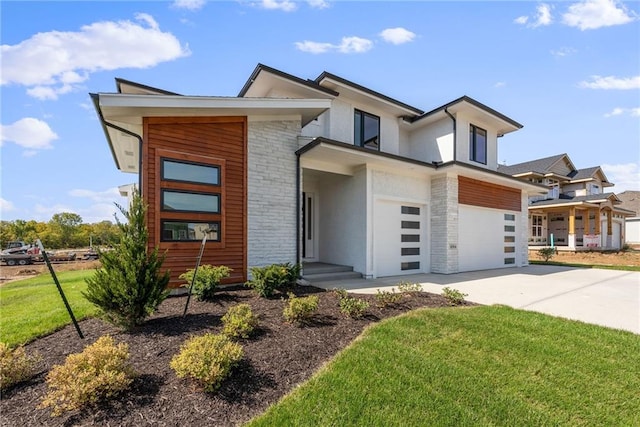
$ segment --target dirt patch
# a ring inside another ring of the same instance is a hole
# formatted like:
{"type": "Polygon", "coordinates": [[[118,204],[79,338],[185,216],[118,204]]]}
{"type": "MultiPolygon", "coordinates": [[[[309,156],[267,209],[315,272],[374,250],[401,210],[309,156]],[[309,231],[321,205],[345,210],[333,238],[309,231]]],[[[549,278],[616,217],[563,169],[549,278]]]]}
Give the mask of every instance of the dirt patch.
{"type": "Polygon", "coordinates": [[[82,425],[154,426],[203,425],[230,426],[242,424],[260,413],[310,376],[361,333],[367,325],[418,307],[442,307],[448,304],[442,296],[425,293],[403,298],[399,304],[385,309],[375,307],[375,295],[358,295],[372,304],[365,318],[354,320],[340,314],[337,296],[332,292],[312,287],[298,287],[294,290],[297,295],[315,294],[319,296],[319,310],[309,326],[297,327],[285,322],[282,313],[286,303],[284,295],[269,299],[255,297],[246,287],[235,287],[219,292],[214,302],[199,302],[192,298],[186,318],[182,316],[187,296],[171,297],[163,302],[156,313],[142,326],[130,333],[125,333],[96,318],[79,322],[85,339],[81,341],[72,325],[25,346],[27,353],[38,352],[44,357],[39,374],[30,382],[16,386],[4,394],[0,402],[1,426],[59,426],[82,425]],[[128,343],[132,362],[139,375],[129,392],[111,402],[92,409],[52,418],[49,410],[37,408],[47,391],[45,376],[52,366],[63,363],[67,355],[78,352],[104,334],[111,334],[116,341],[128,343]],[[221,331],[221,317],[231,305],[247,302],[260,319],[259,332],[255,337],[241,341],[245,358],[216,394],[201,392],[194,383],[177,378],[168,363],[189,336],[221,331]]]}
{"type": "MultiPolygon", "coordinates": [[[[0,265],[0,285],[14,281],[33,277],[43,273],[50,273],[45,263],[41,262],[25,266],[12,266],[0,265]]],[[[100,267],[100,262],[97,260],[76,260],[74,261],[60,262],[52,264],[55,272],[71,271],[78,270],[95,269],[100,267]]]]}
{"type": "MultiPolygon", "coordinates": [[[[555,255],[550,261],[577,264],[602,265],[636,266],[640,266],[640,251],[634,250],[623,252],[576,252],[560,251],[555,255]]],[[[530,251],[528,259],[541,261],[543,258],[539,256],[536,251],[530,251]]]]}

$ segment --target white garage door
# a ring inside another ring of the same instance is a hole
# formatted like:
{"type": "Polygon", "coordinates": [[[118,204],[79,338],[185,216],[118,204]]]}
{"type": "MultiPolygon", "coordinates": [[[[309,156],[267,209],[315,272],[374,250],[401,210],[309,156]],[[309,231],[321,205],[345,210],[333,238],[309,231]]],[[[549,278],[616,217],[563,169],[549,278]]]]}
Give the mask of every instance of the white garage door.
{"type": "Polygon", "coordinates": [[[622,245],[621,244],[621,236],[622,232],[621,228],[621,224],[613,221],[612,226],[612,247],[616,249],[620,249],[622,245]]]}
{"type": "Polygon", "coordinates": [[[426,206],[392,201],[377,201],[374,213],[374,247],[376,276],[380,277],[419,273],[428,271],[426,247],[426,206]]]}

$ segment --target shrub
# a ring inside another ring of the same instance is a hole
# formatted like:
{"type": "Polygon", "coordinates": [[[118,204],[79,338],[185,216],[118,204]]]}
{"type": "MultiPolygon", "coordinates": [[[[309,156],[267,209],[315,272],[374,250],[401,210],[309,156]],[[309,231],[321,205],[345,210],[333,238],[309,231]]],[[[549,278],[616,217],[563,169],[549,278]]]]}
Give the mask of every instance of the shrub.
{"type": "Polygon", "coordinates": [[[545,247],[538,250],[538,255],[542,258],[543,258],[544,262],[548,262],[556,253],[556,249],[552,247],[545,247]]]}
{"type": "Polygon", "coordinates": [[[352,297],[345,297],[340,299],[340,311],[345,315],[351,318],[357,319],[362,317],[366,311],[369,307],[369,303],[364,300],[358,298],[352,297]]]}
{"type": "Polygon", "coordinates": [[[101,337],[93,344],[88,346],[80,353],[68,355],[64,364],[54,366],[47,376],[46,381],[49,389],[40,407],[53,407],[52,415],[56,416],[68,411],[80,409],[87,406],[94,405],[100,401],[111,398],[129,387],[134,377],[133,369],[128,363],[129,354],[127,343],[121,343],[116,346],[112,337],[107,335],[101,337]]]}
{"type": "Polygon", "coordinates": [[[287,306],[283,309],[283,315],[286,321],[292,323],[300,325],[309,321],[318,309],[318,303],[319,299],[318,296],[314,295],[303,297],[296,297],[293,293],[289,293],[289,298],[287,306]]]}
{"type": "Polygon", "coordinates": [[[444,286],[442,295],[446,298],[450,305],[454,306],[463,303],[464,299],[469,294],[465,294],[458,290],[447,287],[444,286]]]}
{"type": "Polygon", "coordinates": [[[390,291],[385,291],[378,289],[376,295],[376,299],[378,307],[384,308],[395,304],[399,302],[403,295],[396,293],[394,288],[390,291]]]}
{"type": "Polygon", "coordinates": [[[398,289],[401,294],[407,295],[411,295],[416,294],[422,292],[422,287],[419,283],[403,282],[399,282],[397,285],[398,289]]]}
{"type": "Polygon", "coordinates": [[[92,277],[86,279],[87,289],[83,294],[89,301],[98,307],[103,318],[112,323],[125,329],[130,329],[143,323],[144,319],[155,311],[162,301],[167,297],[169,292],[166,288],[170,278],[168,270],[163,274],[159,273],[165,256],[159,254],[157,246],[152,252],[148,248],[148,233],[145,221],[147,207],[136,190],[128,211],[117,204],[116,205],[128,222],[122,223],[115,217],[118,226],[122,233],[119,242],[115,244],[113,250],[100,251],[101,266],[92,277]]]}
{"type": "Polygon", "coordinates": [[[339,288],[335,288],[331,291],[340,299],[342,299],[348,297],[348,292],[344,289],[339,288]]]}
{"type": "Polygon", "coordinates": [[[193,279],[195,269],[191,269],[186,272],[181,274],[179,278],[184,280],[188,283],[182,286],[186,287],[190,287],[193,280],[192,292],[199,301],[209,300],[213,298],[216,290],[219,285],[221,280],[230,276],[232,269],[226,266],[214,266],[206,264],[199,266],[194,282],[193,279]]]}
{"type": "Polygon", "coordinates": [[[31,355],[27,355],[23,347],[10,348],[7,344],[0,342],[0,390],[6,390],[14,385],[27,380],[34,376],[36,372],[36,368],[41,359],[40,355],[35,353],[31,355]]]}
{"type": "Polygon", "coordinates": [[[240,337],[244,338],[248,338],[253,332],[258,325],[258,317],[253,313],[249,304],[244,303],[232,306],[229,309],[221,319],[223,326],[223,334],[231,338],[236,338],[240,337]]]}
{"type": "Polygon", "coordinates": [[[262,267],[250,267],[252,278],[245,285],[251,288],[258,295],[262,297],[269,297],[273,295],[276,290],[283,290],[295,284],[300,272],[300,265],[284,264],[274,264],[262,267]]]}
{"type": "Polygon", "coordinates": [[[180,352],[171,359],[170,366],[180,378],[190,378],[199,382],[207,392],[214,392],[243,357],[243,348],[226,336],[208,333],[202,336],[190,338],[181,345],[180,352]]]}

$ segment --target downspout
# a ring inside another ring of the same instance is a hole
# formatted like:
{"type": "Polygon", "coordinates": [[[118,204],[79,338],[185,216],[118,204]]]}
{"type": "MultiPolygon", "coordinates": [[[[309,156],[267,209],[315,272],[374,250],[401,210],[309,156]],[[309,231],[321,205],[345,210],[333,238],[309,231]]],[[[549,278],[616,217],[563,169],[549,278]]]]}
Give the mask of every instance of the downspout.
{"type": "Polygon", "coordinates": [[[111,123],[107,122],[103,120],[104,125],[112,128],[129,135],[137,139],[139,144],[139,160],[138,164],[139,170],[138,175],[138,190],[142,195],[142,163],[143,165],[142,156],[142,149],[143,141],[142,137],[135,133],[126,129],[111,123]]]}
{"type": "Polygon", "coordinates": [[[453,161],[456,162],[457,160],[457,122],[454,116],[448,111],[447,107],[444,107],[444,112],[450,117],[453,122],[453,138],[454,142],[453,143],[453,161]]]}
{"type": "MultiPolygon", "coordinates": [[[[300,265],[300,242],[301,230],[300,213],[301,215],[300,192],[301,188],[300,175],[301,170],[300,165],[300,154],[296,152],[296,265],[300,265]]],[[[301,277],[300,274],[299,272],[299,277],[301,277]]]]}
{"type": "MultiPolygon", "coordinates": [[[[127,129],[121,127],[112,123],[106,121],[99,106],[99,100],[97,94],[90,94],[93,100],[101,122],[104,127],[109,127],[117,130],[135,138],[138,140],[139,150],[139,159],[138,166],[139,170],[138,175],[138,190],[142,195],[142,150],[143,140],[141,136],[127,129]]],[[[105,128],[106,137],[110,139],[108,132],[107,133],[105,128]]]]}

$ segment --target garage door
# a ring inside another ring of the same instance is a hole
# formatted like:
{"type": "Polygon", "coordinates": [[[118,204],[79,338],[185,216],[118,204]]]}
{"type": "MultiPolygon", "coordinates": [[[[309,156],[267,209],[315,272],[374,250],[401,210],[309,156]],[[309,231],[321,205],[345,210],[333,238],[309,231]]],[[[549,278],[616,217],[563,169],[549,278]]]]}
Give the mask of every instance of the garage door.
{"type": "Polygon", "coordinates": [[[374,213],[374,247],[376,276],[380,277],[419,273],[428,271],[426,247],[426,206],[392,201],[378,201],[374,213]]]}

